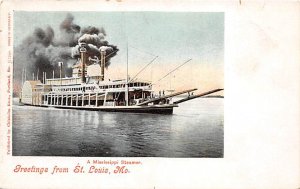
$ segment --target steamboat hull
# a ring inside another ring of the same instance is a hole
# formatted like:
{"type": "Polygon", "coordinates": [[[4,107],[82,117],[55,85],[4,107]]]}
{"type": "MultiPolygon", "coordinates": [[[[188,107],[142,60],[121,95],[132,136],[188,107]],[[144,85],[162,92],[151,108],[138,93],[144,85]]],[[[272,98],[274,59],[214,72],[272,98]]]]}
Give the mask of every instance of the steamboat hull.
{"type": "Polygon", "coordinates": [[[48,106],[42,105],[37,107],[45,107],[63,109],[83,110],[93,111],[112,112],[138,113],[157,114],[173,114],[173,108],[175,107],[179,107],[176,105],[166,105],[146,106],[127,106],[109,107],[110,106],[104,107],[93,107],[85,106],[81,107],[67,106],[48,106]]]}

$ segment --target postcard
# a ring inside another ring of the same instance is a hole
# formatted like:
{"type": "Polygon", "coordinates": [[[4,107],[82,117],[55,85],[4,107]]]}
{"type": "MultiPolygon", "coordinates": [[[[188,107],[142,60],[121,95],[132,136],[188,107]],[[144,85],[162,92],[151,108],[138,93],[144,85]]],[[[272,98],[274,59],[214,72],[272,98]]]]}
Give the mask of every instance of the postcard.
{"type": "Polygon", "coordinates": [[[299,172],[299,139],[300,87],[299,83],[300,57],[299,5],[296,1],[260,2],[229,1],[225,2],[187,1],[63,1],[15,1],[1,1],[1,117],[0,188],[296,188],[300,187],[299,172]]]}

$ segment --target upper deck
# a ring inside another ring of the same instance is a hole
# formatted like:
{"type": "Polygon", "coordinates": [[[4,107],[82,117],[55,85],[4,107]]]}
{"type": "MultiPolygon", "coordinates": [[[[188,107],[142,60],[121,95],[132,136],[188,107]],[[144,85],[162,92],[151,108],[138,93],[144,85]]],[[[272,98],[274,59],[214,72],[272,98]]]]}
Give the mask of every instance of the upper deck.
{"type": "MultiPolygon", "coordinates": [[[[86,83],[81,83],[81,82],[80,78],[57,78],[53,79],[46,79],[45,84],[40,83],[36,87],[37,90],[43,91],[44,87],[45,88],[51,89],[46,91],[48,92],[57,93],[74,93],[93,92],[97,92],[101,93],[108,92],[124,92],[126,89],[127,80],[117,80],[101,81],[86,83]]],[[[129,83],[128,84],[128,91],[132,91],[139,90],[148,91],[152,90],[152,87],[151,82],[143,80],[137,79],[136,80],[129,83]]]]}

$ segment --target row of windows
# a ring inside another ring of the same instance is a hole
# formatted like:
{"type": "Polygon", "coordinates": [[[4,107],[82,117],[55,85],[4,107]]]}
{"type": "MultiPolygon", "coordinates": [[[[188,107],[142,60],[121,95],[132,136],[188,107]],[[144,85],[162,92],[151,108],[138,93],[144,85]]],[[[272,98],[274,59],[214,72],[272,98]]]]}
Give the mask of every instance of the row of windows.
{"type": "Polygon", "coordinates": [[[70,88],[63,88],[57,89],[54,91],[77,91],[90,90],[94,90],[95,88],[95,86],[91,86],[93,87],[84,87],[70,88]]]}
{"type": "Polygon", "coordinates": [[[120,85],[122,84],[118,85],[111,85],[99,86],[100,89],[104,89],[113,88],[124,88],[125,85],[120,85]]]}
{"type": "MultiPolygon", "coordinates": [[[[119,84],[117,85],[111,85],[99,86],[101,90],[102,89],[115,88],[124,88],[125,86],[125,84],[119,84]]],[[[129,87],[134,87],[147,86],[150,84],[146,83],[129,83],[129,87]]]]}
{"type": "Polygon", "coordinates": [[[78,88],[62,88],[54,90],[56,91],[78,91],[89,90],[93,90],[96,88],[94,87],[80,87],[78,88]]]}
{"type": "MultiPolygon", "coordinates": [[[[57,89],[54,91],[77,91],[90,90],[94,90],[95,88],[95,86],[90,86],[92,87],[85,87],[69,88],[65,88],[57,89]]],[[[116,85],[111,85],[99,86],[100,89],[117,88],[123,88],[126,86],[123,84],[120,84],[116,85]]],[[[131,83],[130,82],[129,87],[134,87],[147,86],[150,84],[146,83],[131,83]]]]}
{"type": "Polygon", "coordinates": [[[136,83],[129,83],[129,87],[135,87],[138,86],[136,87],[143,86],[147,86],[150,84],[148,83],[142,83],[138,82],[136,83]]]}

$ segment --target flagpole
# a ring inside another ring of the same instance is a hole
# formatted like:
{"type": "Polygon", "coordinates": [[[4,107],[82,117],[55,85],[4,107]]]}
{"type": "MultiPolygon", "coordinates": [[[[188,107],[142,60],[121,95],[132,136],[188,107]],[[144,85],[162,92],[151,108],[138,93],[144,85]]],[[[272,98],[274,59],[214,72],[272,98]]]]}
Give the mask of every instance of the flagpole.
{"type": "Polygon", "coordinates": [[[128,74],[128,36],[127,38],[127,59],[126,63],[127,61],[126,76],[126,85],[125,89],[126,89],[125,96],[126,100],[125,98],[126,104],[127,107],[129,104],[129,92],[128,79],[129,81],[128,74]]]}

